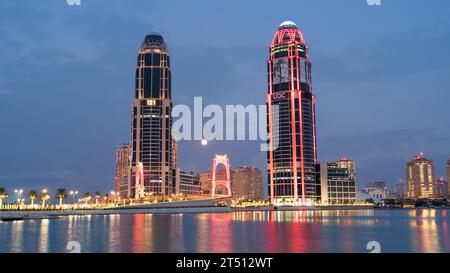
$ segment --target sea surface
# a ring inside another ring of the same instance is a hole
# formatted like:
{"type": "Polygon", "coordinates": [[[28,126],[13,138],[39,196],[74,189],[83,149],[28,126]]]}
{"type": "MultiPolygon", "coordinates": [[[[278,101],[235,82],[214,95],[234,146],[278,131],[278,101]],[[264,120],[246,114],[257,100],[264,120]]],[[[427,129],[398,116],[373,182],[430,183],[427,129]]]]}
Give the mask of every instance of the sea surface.
{"type": "Polygon", "coordinates": [[[68,216],[57,219],[43,219],[12,222],[0,222],[0,252],[161,252],[293,252],[297,253],[308,252],[363,252],[377,251],[386,252],[450,252],[450,209],[368,209],[366,210],[317,210],[214,213],[152,214],[85,216],[68,216]]]}

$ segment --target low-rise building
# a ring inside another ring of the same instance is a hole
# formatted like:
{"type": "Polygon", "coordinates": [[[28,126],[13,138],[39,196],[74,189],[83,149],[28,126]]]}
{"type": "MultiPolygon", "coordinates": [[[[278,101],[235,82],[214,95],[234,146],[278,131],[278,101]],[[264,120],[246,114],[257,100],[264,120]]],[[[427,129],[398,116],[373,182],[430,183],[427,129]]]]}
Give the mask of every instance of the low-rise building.
{"type": "Polygon", "coordinates": [[[389,192],[387,188],[385,186],[384,188],[380,187],[365,187],[360,189],[360,192],[363,193],[367,194],[379,200],[383,200],[389,198],[389,192]]]}
{"type": "Polygon", "coordinates": [[[176,193],[191,196],[200,195],[202,194],[201,187],[199,181],[199,176],[191,172],[187,172],[183,171],[179,168],[177,168],[176,177],[176,193]]]}

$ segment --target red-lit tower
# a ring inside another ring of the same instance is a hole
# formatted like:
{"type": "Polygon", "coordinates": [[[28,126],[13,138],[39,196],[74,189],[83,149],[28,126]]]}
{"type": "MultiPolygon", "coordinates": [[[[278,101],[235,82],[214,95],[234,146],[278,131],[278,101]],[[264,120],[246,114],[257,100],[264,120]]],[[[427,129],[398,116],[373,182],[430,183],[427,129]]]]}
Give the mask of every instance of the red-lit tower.
{"type": "Polygon", "coordinates": [[[304,205],[311,204],[315,201],[320,201],[320,182],[316,182],[315,175],[315,164],[317,160],[316,143],[315,110],[315,99],[312,92],[311,71],[311,64],[308,58],[308,48],[305,43],[302,33],[292,21],[285,21],[279,27],[270,45],[270,56],[267,63],[268,75],[268,93],[266,97],[266,102],[268,110],[268,132],[269,136],[268,167],[269,194],[271,202],[277,204],[284,200],[296,205],[304,205]]]}

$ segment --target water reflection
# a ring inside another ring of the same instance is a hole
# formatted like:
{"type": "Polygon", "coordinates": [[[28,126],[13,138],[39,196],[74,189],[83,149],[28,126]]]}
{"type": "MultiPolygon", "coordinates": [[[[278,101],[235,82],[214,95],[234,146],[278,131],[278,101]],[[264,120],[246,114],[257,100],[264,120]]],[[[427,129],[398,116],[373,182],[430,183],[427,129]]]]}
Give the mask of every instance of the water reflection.
{"type": "Polygon", "coordinates": [[[0,252],[66,252],[65,247],[68,241],[77,241],[81,243],[83,252],[366,252],[365,247],[368,241],[376,240],[380,242],[384,252],[450,252],[449,216],[447,210],[419,209],[409,210],[307,210],[285,211],[263,211],[224,213],[182,214],[152,215],[148,214],[89,216],[71,216],[58,219],[49,219],[6,223],[0,223],[0,252]]]}
{"type": "Polygon", "coordinates": [[[411,210],[407,215],[411,218],[408,222],[411,230],[411,248],[413,248],[415,252],[422,252],[433,253],[438,252],[442,248],[441,241],[447,245],[447,252],[448,250],[448,230],[446,229],[447,223],[445,218],[442,218],[444,212],[446,216],[447,212],[433,209],[420,209],[416,210],[411,210]],[[439,234],[440,227],[442,228],[441,237],[439,234]]]}
{"type": "Polygon", "coordinates": [[[330,224],[351,225],[356,223],[363,225],[375,225],[378,219],[372,219],[374,215],[372,210],[350,211],[324,211],[304,210],[302,211],[283,211],[249,212],[237,212],[228,215],[230,221],[239,221],[243,222],[248,221],[282,222],[290,222],[313,223],[317,222],[323,224],[330,224]]]}
{"type": "Polygon", "coordinates": [[[22,221],[18,221],[13,223],[15,232],[14,233],[12,236],[11,249],[12,252],[20,252],[21,246],[23,242],[23,228],[24,222],[22,221]]]}
{"type": "Polygon", "coordinates": [[[49,242],[49,224],[50,220],[48,219],[42,219],[40,222],[39,242],[39,252],[44,253],[49,252],[48,246],[49,242]]]}

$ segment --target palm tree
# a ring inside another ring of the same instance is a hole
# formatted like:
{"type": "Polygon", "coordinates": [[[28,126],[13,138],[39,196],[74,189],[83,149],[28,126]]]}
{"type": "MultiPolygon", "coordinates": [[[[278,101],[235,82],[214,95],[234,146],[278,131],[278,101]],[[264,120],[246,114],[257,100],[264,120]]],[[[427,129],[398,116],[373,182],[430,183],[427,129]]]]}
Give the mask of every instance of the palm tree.
{"type": "Polygon", "coordinates": [[[98,191],[96,191],[95,194],[96,201],[96,205],[98,205],[98,201],[101,197],[101,193],[98,191]]]}
{"type": "Polygon", "coordinates": [[[62,205],[63,199],[64,201],[67,197],[67,193],[66,189],[62,188],[58,188],[60,189],[57,189],[56,194],[56,198],[59,199],[60,203],[59,204],[60,208],[62,205]]]}
{"type": "Polygon", "coordinates": [[[87,204],[90,199],[91,201],[91,194],[88,192],[87,191],[84,195],[83,199],[84,199],[86,206],[87,204]]]}
{"type": "Polygon", "coordinates": [[[27,196],[30,201],[31,201],[31,205],[34,206],[34,200],[38,198],[38,194],[37,191],[33,190],[30,190],[27,196]]]}
{"type": "Polygon", "coordinates": [[[3,204],[3,199],[4,199],[8,198],[8,194],[5,188],[1,187],[0,190],[0,208],[3,204]]]}

